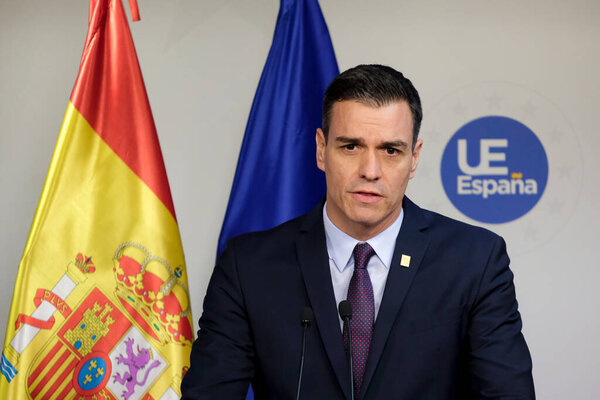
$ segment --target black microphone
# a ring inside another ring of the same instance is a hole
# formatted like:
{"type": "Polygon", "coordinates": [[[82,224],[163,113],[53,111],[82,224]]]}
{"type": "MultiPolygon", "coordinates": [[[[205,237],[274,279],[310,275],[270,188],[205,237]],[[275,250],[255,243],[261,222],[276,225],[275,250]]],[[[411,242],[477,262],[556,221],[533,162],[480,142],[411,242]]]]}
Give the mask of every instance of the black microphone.
{"type": "Polygon", "coordinates": [[[313,310],[309,307],[302,307],[300,314],[300,318],[301,324],[303,328],[302,339],[302,349],[301,358],[297,388],[297,394],[296,399],[299,400],[303,370],[305,354],[306,334],[307,329],[311,324],[314,318],[313,314],[313,310]]]}
{"type": "Polygon", "coordinates": [[[339,304],[338,308],[339,314],[342,319],[344,324],[344,328],[347,333],[347,354],[349,365],[349,369],[351,392],[351,400],[354,400],[354,391],[353,372],[352,349],[352,343],[351,326],[350,321],[352,317],[352,306],[350,302],[346,300],[342,300],[339,304]]]}

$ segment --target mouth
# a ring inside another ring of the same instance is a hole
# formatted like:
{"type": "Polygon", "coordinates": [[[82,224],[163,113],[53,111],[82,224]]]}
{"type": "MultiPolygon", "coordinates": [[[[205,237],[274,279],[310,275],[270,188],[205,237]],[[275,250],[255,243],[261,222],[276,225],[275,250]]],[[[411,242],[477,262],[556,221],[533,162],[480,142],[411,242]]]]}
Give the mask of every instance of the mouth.
{"type": "Polygon", "coordinates": [[[384,197],[380,194],[375,192],[367,191],[353,191],[355,192],[351,192],[352,197],[356,200],[362,203],[367,203],[369,204],[374,203],[382,199],[384,197]]]}

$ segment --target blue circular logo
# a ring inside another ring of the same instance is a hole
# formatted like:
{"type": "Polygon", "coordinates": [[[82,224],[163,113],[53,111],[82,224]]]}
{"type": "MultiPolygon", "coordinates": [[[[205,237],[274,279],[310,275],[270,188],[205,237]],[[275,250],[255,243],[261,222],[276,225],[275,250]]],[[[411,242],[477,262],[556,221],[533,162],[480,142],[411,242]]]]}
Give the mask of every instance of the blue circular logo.
{"type": "Polygon", "coordinates": [[[548,162],[546,153],[539,139],[529,128],[519,121],[504,116],[486,116],[472,121],[461,127],[448,142],[442,155],[441,170],[442,183],[447,196],[458,210],[468,217],[483,223],[503,223],[512,221],[524,215],[534,207],[541,197],[546,186],[548,175],[548,162]]]}
{"type": "Polygon", "coordinates": [[[94,390],[104,381],[105,375],[107,371],[107,367],[106,363],[101,357],[95,357],[88,360],[83,365],[79,372],[78,377],[78,383],[80,388],[86,391],[94,390]]]}

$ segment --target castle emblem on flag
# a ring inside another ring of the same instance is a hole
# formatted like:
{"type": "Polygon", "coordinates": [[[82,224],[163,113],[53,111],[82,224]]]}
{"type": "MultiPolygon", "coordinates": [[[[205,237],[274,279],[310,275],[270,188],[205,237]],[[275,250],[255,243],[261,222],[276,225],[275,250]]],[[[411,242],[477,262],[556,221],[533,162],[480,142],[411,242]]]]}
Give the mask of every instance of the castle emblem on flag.
{"type": "Polygon", "coordinates": [[[113,318],[108,315],[114,309],[107,303],[104,308],[95,302],[92,308],[84,311],[82,319],[78,325],[65,333],[64,338],[83,356],[89,354],[92,348],[98,340],[104,337],[109,331],[110,326],[115,322],[113,318]]]}

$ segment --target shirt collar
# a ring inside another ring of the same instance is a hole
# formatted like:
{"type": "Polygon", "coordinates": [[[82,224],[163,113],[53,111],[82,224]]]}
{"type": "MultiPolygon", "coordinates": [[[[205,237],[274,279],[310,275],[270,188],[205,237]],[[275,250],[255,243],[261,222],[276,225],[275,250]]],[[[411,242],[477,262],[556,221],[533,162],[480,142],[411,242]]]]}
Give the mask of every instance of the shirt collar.
{"type": "MultiPolygon", "coordinates": [[[[332,223],[327,214],[325,202],[323,209],[323,218],[326,237],[326,241],[329,258],[333,260],[340,273],[349,265],[354,247],[360,242],[342,231],[332,223]]],[[[366,241],[374,250],[377,256],[388,270],[391,264],[397,237],[402,224],[404,213],[403,209],[401,209],[400,215],[389,227],[374,237],[366,241]]]]}

